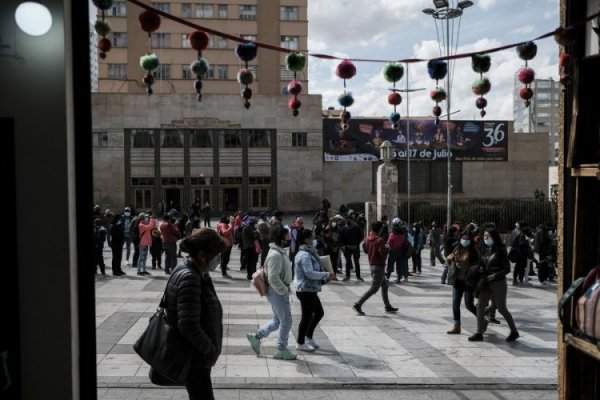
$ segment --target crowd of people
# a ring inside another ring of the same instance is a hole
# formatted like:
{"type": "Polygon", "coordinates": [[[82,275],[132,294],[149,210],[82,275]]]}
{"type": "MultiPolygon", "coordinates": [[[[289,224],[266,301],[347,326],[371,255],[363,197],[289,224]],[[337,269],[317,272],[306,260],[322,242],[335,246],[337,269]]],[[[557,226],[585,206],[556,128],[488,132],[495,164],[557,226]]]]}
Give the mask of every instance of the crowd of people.
{"type": "Polygon", "coordinates": [[[454,323],[447,333],[453,335],[461,333],[461,302],[477,319],[477,329],[468,341],[481,341],[489,323],[499,324],[496,311],[504,318],[510,330],[506,340],[511,343],[519,338],[519,332],[507,305],[507,279],[512,269],[513,285],[526,285],[536,266],[540,282],[546,284],[553,279],[552,263],[555,252],[550,226],[543,224],[534,231],[523,221],[517,222],[510,238],[509,251],[494,223],[440,226],[434,221],[427,228],[420,222],[409,225],[398,217],[372,222],[369,227],[363,214],[341,207],[337,213],[331,213],[329,201],[324,200],[309,227],[300,216],[295,217],[290,225],[284,225],[282,211],[253,215],[239,212],[221,217],[215,229],[203,214],[205,227],[200,224],[201,211],[181,215],[175,210],[166,211],[160,218],[152,211],[135,214],[129,206],[119,213],[94,207],[95,268],[106,274],[102,252],[106,241],[112,252],[112,274],[119,277],[125,274],[121,267],[125,252],[125,265],[135,266],[139,276],[151,275],[145,268],[150,253],[152,269],[164,269],[166,274],[179,273],[169,279],[168,292],[176,301],[167,308],[181,334],[194,348],[195,365],[186,384],[191,398],[211,398],[210,371],[220,352],[223,331],[215,328],[222,318],[222,311],[209,273],[219,267],[223,278],[233,279],[228,272],[233,246],[239,247],[241,271],[251,280],[259,264],[265,268],[268,285],[266,297],[272,307],[272,318],[255,331],[247,334],[250,346],[257,355],[261,353],[262,339],[277,331],[277,349],[273,358],[293,361],[298,354],[289,347],[288,339],[292,326],[291,296],[295,295],[300,302],[301,317],[297,330],[295,351],[313,352],[320,347],[313,335],[325,312],[318,294],[323,284],[333,280],[350,281],[353,276],[361,282],[361,259],[364,254],[372,278],[368,290],[350,306],[359,315],[364,315],[362,305],[381,289],[384,312],[394,313],[399,310],[390,303],[387,290],[390,284],[406,284],[411,276],[422,274],[422,253],[428,246],[431,266],[442,265],[440,283],[452,285],[452,312],[454,323]],[[323,259],[328,257],[332,268],[329,272],[325,267],[323,259]],[[182,252],[186,255],[183,262],[177,265],[182,252]],[[203,301],[214,306],[202,308],[203,301]]]}

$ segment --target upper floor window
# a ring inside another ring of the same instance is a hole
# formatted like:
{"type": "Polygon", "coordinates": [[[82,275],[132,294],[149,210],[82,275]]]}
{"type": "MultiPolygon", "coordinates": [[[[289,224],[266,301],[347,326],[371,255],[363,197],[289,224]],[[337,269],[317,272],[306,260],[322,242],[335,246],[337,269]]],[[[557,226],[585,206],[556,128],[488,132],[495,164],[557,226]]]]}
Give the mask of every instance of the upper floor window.
{"type": "Polygon", "coordinates": [[[182,79],[192,79],[192,75],[191,68],[189,64],[182,66],[182,79]]]}
{"type": "Polygon", "coordinates": [[[108,64],[108,79],[118,79],[122,80],[127,78],[127,64],[108,64]]]}
{"type": "Polygon", "coordinates": [[[292,20],[294,21],[299,20],[299,7],[295,6],[281,6],[280,9],[280,19],[283,20],[292,20]]]}
{"type": "Polygon", "coordinates": [[[255,42],[257,39],[257,35],[249,34],[241,34],[240,37],[245,40],[250,41],[251,41],[255,42]]]}
{"type": "Polygon", "coordinates": [[[298,50],[299,48],[299,37],[297,36],[282,36],[281,39],[281,45],[280,47],[286,48],[292,50],[298,50]]]}
{"type": "Polygon", "coordinates": [[[293,132],[292,135],[292,146],[295,147],[307,147],[307,132],[293,132]]]}
{"type": "Polygon", "coordinates": [[[256,148],[259,147],[269,147],[269,131],[259,130],[250,130],[248,137],[248,146],[256,148]]]}
{"type": "Polygon", "coordinates": [[[213,48],[226,49],[228,48],[228,44],[227,39],[213,34],[209,36],[209,41],[208,48],[213,48]]]}
{"type": "Polygon", "coordinates": [[[115,16],[122,17],[126,16],[126,2],[124,1],[115,1],[110,9],[107,10],[107,15],[110,16],[115,16]]]}
{"type": "Polygon", "coordinates": [[[242,147],[241,142],[241,140],[239,132],[234,132],[236,133],[226,133],[221,136],[222,144],[221,148],[222,147],[227,148],[238,148],[242,147]]]}
{"type": "Polygon", "coordinates": [[[108,136],[107,132],[94,132],[93,135],[93,147],[108,147],[108,136]]]}
{"type": "Polygon", "coordinates": [[[167,80],[171,78],[170,64],[160,64],[158,69],[154,72],[154,75],[156,79],[167,80]]]}
{"type": "Polygon", "coordinates": [[[256,18],[256,5],[240,5],[239,12],[240,19],[255,20],[256,18]]]}
{"type": "Polygon", "coordinates": [[[189,34],[185,33],[181,35],[181,40],[182,38],[181,44],[182,42],[182,48],[191,48],[191,46],[188,39],[188,35],[189,34]]]}
{"type": "Polygon", "coordinates": [[[197,130],[191,132],[191,147],[198,148],[212,148],[212,137],[210,133],[211,132],[197,130]]]}
{"type": "Polygon", "coordinates": [[[227,80],[228,78],[228,66],[226,65],[219,65],[218,68],[218,79],[223,80],[227,80]]]}
{"type": "Polygon", "coordinates": [[[155,48],[167,48],[171,47],[170,34],[171,33],[152,33],[151,36],[152,47],[155,48]]]}
{"type": "Polygon", "coordinates": [[[112,35],[112,46],[116,48],[122,48],[127,47],[127,33],[125,32],[112,32],[111,37],[112,35]]]}
{"type": "Polygon", "coordinates": [[[227,19],[228,17],[228,8],[226,4],[219,4],[218,7],[218,18],[223,19],[227,19]]]}
{"type": "Polygon", "coordinates": [[[153,148],[154,144],[153,133],[150,131],[137,130],[133,137],[133,148],[153,148]]]}
{"type": "Polygon", "coordinates": [[[183,144],[180,132],[177,130],[165,130],[162,136],[162,146],[160,147],[167,148],[179,148],[183,147],[183,144]]]}
{"type": "Polygon", "coordinates": [[[185,18],[191,18],[192,16],[192,9],[191,4],[187,3],[183,3],[182,6],[182,17],[185,18]]]}
{"type": "Polygon", "coordinates": [[[294,72],[290,72],[285,66],[281,66],[280,69],[280,79],[283,80],[289,80],[294,79],[294,72]]]}
{"type": "Polygon", "coordinates": [[[200,18],[207,19],[214,18],[214,16],[213,12],[214,8],[213,4],[200,4],[196,6],[196,18],[200,18]]]}
{"type": "Polygon", "coordinates": [[[158,2],[154,2],[150,5],[154,8],[158,10],[166,13],[170,13],[170,4],[168,3],[158,2]]]}

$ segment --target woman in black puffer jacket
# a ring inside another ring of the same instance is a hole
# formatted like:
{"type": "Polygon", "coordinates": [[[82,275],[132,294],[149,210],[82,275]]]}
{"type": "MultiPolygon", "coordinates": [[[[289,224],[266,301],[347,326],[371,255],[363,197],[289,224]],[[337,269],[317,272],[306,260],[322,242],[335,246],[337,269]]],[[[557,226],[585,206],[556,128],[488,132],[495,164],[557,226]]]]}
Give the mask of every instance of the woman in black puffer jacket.
{"type": "Polygon", "coordinates": [[[490,299],[494,299],[497,309],[504,318],[509,326],[511,331],[509,335],[506,339],[509,343],[520,337],[511,314],[506,307],[507,289],[506,274],[511,270],[506,248],[501,239],[497,231],[493,228],[485,228],[483,235],[484,244],[481,258],[482,266],[482,278],[478,286],[479,292],[477,310],[477,333],[468,338],[471,341],[479,341],[483,340],[483,332],[487,329],[487,324],[485,320],[485,311],[490,299]]]}
{"type": "Polygon", "coordinates": [[[169,321],[190,344],[193,351],[190,371],[186,380],[185,384],[190,400],[210,400],[214,399],[210,374],[221,352],[223,332],[222,320],[223,316],[222,308],[208,271],[214,271],[220,262],[220,254],[226,250],[227,246],[223,240],[213,229],[203,228],[181,242],[181,249],[188,254],[188,258],[176,268],[167,285],[167,314],[169,321]]]}

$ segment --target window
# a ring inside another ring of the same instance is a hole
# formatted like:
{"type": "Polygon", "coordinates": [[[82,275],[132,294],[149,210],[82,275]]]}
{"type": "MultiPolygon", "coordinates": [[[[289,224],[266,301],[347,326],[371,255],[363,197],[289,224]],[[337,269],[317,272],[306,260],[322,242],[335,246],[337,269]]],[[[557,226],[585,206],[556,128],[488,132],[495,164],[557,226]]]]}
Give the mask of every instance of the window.
{"type": "Polygon", "coordinates": [[[171,76],[170,71],[170,64],[160,64],[158,69],[154,72],[154,77],[157,79],[166,80],[170,79],[171,76]]]}
{"type": "Polygon", "coordinates": [[[270,185],[271,183],[271,178],[269,177],[249,177],[249,184],[252,185],[270,185]]]}
{"type": "Polygon", "coordinates": [[[228,9],[227,5],[223,4],[219,4],[218,7],[218,18],[223,19],[227,19],[228,17],[228,9]]]}
{"type": "Polygon", "coordinates": [[[281,6],[280,9],[280,19],[283,20],[291,20],[295,21],[299,19],[299,7],[295,6],[281,6]]]}
{"type": "Polygon", "coordinates": [[[253,130],[248,131],[248,146],[255,148],[269,147],[269,131],[253,130]]]}
{"type": "Polygon", "coordinates": [[[242,147],[241,142],[241,140],[239,132],[235,132],[237,133],[225,133],[225,134],[221,136],[222,144],[221,148],[222,147],[227,148],[240,148],[242,147]]]}
{"type": "Polygon", "coordinates": [[[117,79],[121,80],[127,78],[127,65],[125,64],[108,64],[108,79],[117,79]]]}
{"type": "Polygon", "coordinates": [[[133,194],[134,192],[133,199],[134,203],[133,205],[134,209],[139,210],[152,209],[152,189],[133,189],[133,194]]]}
{"type": "Polygon", "coordinates": [[[221,49],[226,49],[228,48],[228,44],[227,39],[222,37],[218,37],[218,48],[221,49]]]}
{"type": "Polygon", "coordinates": [[[155,48],[167,48],[171,47],[170,38],[170,34],[168,33],[152,33],[151,36],[152,47],[155,48]]]}
{"type": "Polygon", "coordinates": [[[223,80],[227,80],[228,78],[228,66],[226,65],[219,65],[218,68],[218,79],[223,80]]]}
{"type": "MultiPolygon", "coordinates": [[[[448,188],[447,173],[447,162],[418,161],[414,161],[414,169],[412,166],[413,162],[411,162],[411,190],[415,193],[446,193],[448,188]]],[[[462,192],[462,162],[451,162],[451,168],[453,191],[457,193],[462,192]]],[[[399,161],[398,176],[398,189],[401,193],[406,190],[407,182],[407,175],[405,166],[407,162],[404,160],[399,161]]]]}
{"type": "Polygon", "coordinates": [[[110,9],[107,10],[107,15],[110,16],[125,17],[126,15],[126,2],[124,1],[115,1],[110,9]]]}
{"type": "Polygon", "coordinates": [[[212,141],[212,134],[208,131],[204,131],[196,130],[191,132],[191,147],[196,148],[213,148],[212,141]]]}
{"type": "Polygon", "coordinates": [[[297,36],[282,36],[281,39],[281,47],[292,50],[298,50],[299,48],[299,37],[297,36]]]}
{"type": "Polygon", "coordinates": [[[183,147],[182,138],[180,132],[177,130],[167,130],[162,133],[162,148],[179,148],[183,147]]]}
{"type": "Polygon", "coordinates": [[[294,72],[289,71],[285,66],[281,66],[280,69],[280,79],[286,81],[294,79],[294,72]]]}
{"type": "Polygon", "coordinates": [[[136,177],[132,178],[132,186],[154,186],[155,179],[152,177],[136,177]]]}
{"type": "Polygon", "coordinates": [[[192,79],[192,73],[190,65],[183,65],[182,68],[182,79],[192,79]]]}
{"type": "Polygon", "coordinates": [[[150,131],[138,131],[134,133],[133,142],[133,148],[153,148],[154,146],[153,133],[150,131]]]}
{"type": "MultiPolygon", "coordinates": [[[[210,179],[211,178],[199,177],[190,177],[190,184],[193,186],[198,186],[202,185],[202,186],[211,184],[210,179]]],[[[192,200],[193,201],[195,200],[195,196],[192,200]]]]}
{"type": "Polygon", "coordinates": [[[241,185],[242,183],[242,178],[240,177],[221,177],[220,180],[220,185],[241,185]]]}
{"type": "Polygon", "coordinates": [[[114,32],[110,35],[112,35],[112,46],[116,48],[122,48],[127,47],[127,33],[125,32],[114,32]]]}
{"type": "Polygon", "coordinates": [[[191,4],[187,3],[183,3],[182,6],[182,17],[185,18],[191,18],[192,16],[192,11],[191,4]]]}
{"type": "Polygon", "coordinates": [[[253,73],[255,80],[257,76],[257,65],[250,65],[248,66],[248,70],[249,70],[253,73]]]}
{"type": "Polygon", "coordinates": [[[181,35],[181,47],[184,48],[191,48],[191,46],[188,39],[188,35],[189,34],[185,33],[181,35]]]}
{"type": "Polygon", "coordinates": [[[211,63],[207,72],[203,78],[205,80],[213,80],[214,78],[214,67],[211,63]]]}
{"type": "Polygon", "coordinates": [[[170,4],[168,3],[162,3],[154,2],[150,5],[154,8],[158,10],[166,13],[170,13],[170,4]]]}
{"type": "Polygon", "coordinates": [[[108,136],[107,132],[94,132],[93,135],[93,147],[108,147],[108,136]]]}
{"type": "Polygon", "coordinates": [[[250,191],[250,196],[251,202],[250,207],[255,210],[258,209],[268,209],[268,194],[269,190],[266,188],[251,188],[250,191]]]}
{"type": "Polygon", "coordinates": [[[245,40],[250,41],[254,41],[254,43],[257,39],[257,35],[249,34],[241,34],[240,37],[245,40]]]}
{"type": "Polygon", "coordinates": [[[292,135],[292,146],[295,147],[307,147],[307,132],[293,132],[292,135]]]}
{"type": "Polygon", "coordinates": [[[192,189],[191,195],[192,194],[191,202],[192,204],[198,199],[200,204],[202,205],[206,203],[207,202],[211,203],[211,196],[210,198],[211,190],[209,189],[192,189]]]}
{"type": "Polygon", "coordinates": [[[196,18],[200,18],[207,19],[214,18],[213,12],[214,8],[214,4],[200,4],[196,6],[196,18]]]}
{"type": "Polygon", "coordinates": [[[256,18],[256,6],[254,5],[240,5],[239,11],[240,19],[251,20],[255,20],[256,18]]]}

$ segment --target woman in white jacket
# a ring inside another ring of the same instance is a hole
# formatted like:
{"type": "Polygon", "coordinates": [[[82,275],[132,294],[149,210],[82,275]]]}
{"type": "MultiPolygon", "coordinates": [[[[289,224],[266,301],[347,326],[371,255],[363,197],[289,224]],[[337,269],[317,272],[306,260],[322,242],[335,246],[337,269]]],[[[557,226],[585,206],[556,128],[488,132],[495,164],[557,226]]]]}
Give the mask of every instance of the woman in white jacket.
{"type": "Polygon", "coordinates": [[[266,271],[268,287],[267,298],[272,307],[274,317],[255,332],[248,333],[247,338],[254,352],[259,356],[261,345],[261,339],[265,338],[272,332],[278,330],[277,350],[273,357],[276,359],[295,360],[298,355],[288,349],[288,339],[292,324],[292,320],[290,300],[290,284],[293,278],[291,262],[284,249],[289,241],[289,231],[280,224],[276,224],[271,229],[270,248],[264,263],[266,271]]]}

